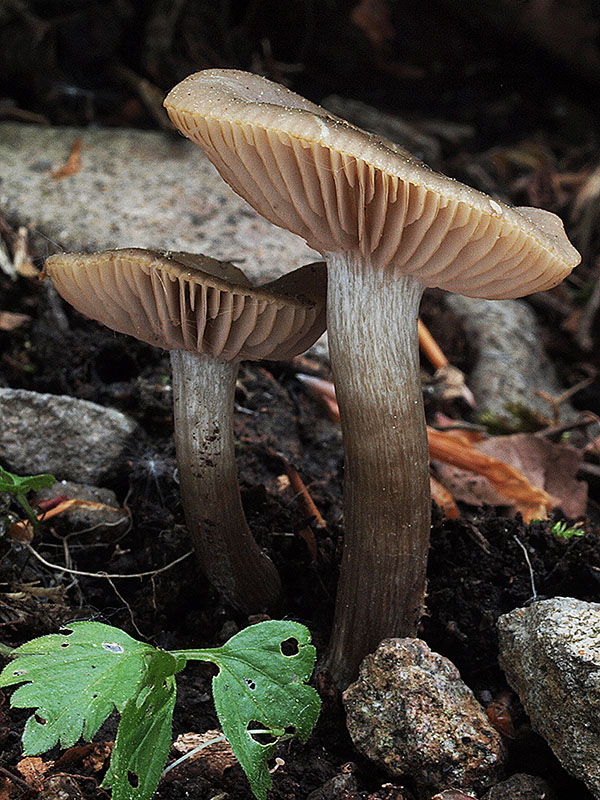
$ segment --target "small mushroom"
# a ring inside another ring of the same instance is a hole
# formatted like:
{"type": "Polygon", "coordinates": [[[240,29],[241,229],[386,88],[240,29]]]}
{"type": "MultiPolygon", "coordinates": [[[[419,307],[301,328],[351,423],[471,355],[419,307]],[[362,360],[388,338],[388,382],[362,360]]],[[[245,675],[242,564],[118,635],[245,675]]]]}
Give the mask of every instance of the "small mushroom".
{"type": "Polygon", "coordinates": [[[233,70],[207,70],[188,77],[169,92],[164,104],[176,127],[201,147],[227,183],[269,221],[297,233],[324,256],[328,266],[328,326],[332,368],[339,402],[345,453],[345,539],[328,667],[340,685],[355,676],[360,660],[388,636],[414,636],[423,610],[430,521],[427,444],[418,367],[417,314],[424,287],[439,287],[474,297],[511,298],[556,286],[581,259],[569,242],[558,217],[538,208],[512,208],[430,169],[395,144],[365,132],[290,91],[259,76],[233,70]]]}
{"type": "Polygon", "coordinates": [[[248,612],[272,607],[280,593],[280,579],[272,562],[259,548],[248,527],[242,507],[234,453],[233,420],[235,386],[239,363],[244,359],[284,359],[300,353],[312,345],[325,329],[326,272],[322,263],[305,266],[265,286],[256,289],[237,267],[205,256],[182,253],[164,253],[140,249],[124,249],[92,254],[61,254],[47,259],[46,270],[60,294],[80,312],[119,332],[170,351],[173,376],[175,434],[180,485],[186,520],[202,569],[214,585],[235,605],[248,612]]]}

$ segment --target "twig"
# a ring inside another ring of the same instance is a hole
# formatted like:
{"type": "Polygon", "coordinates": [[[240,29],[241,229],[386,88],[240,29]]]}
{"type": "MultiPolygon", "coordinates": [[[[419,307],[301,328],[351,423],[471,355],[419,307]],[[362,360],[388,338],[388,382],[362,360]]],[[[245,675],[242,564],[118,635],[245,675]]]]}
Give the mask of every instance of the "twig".
{"type": "Polygon", "coordinates": [[[135,620],[134,616],[133,611],[130,605],[120,592],[119,592],[114,583],[108,576],[107,578],[108,582],[117,596],[124,604],[128,611],[130,617],[131,623],[133,627],[139,636],[143,639],[147,639],[149,636],[144,635],[138,626],[135,620]]]}
{"type": "Polygon", "coordinates": [[[325,528],[327,524],[320,513],[306,486],[295,468],[285,459],[283,459],[284,468],[290,481],[290,485],[295,494],[303,503],[307,516],[314,517],[316,527],[321,528],[325,528]]]}
{"type": "Polygon", "coordinates": [[[61,572],[64,572],[75,575],[85,577],[112,579],[122,579],[152,577],[158,574],[167,571],[193,554],[195,551],[191,550],[168,564],[158,569],[139,573],[127,574],[117,574],[102,572],[95,573],[73,569],[52,563],[43,558],[29,543],[23,542],[24,546],[29,550],[32,555],[48,568],[61,572]]]}
{"type": "Polygon", "coordinates": [[[535,585],[534,574],[533,568],[531,562],[529,555],[525,546],[515,534],[514,539],[522,550],[524,554],[525,559],[529,569],[531,586],[532,592],[532,600],[536,600],[538,596],[535,585]]]}

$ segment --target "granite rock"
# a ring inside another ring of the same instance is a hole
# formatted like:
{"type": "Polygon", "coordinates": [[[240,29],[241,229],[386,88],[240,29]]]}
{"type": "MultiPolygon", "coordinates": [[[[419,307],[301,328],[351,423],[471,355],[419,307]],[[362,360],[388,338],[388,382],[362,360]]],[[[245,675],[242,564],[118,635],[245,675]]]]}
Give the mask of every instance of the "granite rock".
{"type": "Polygon", "coordinates": [[[375,652],[365,658],[361,666],[358,680],[347,689],[343,697],[349,731],[354,744],[361,753],[394,775],[409,775],[414,781],[420,797],[428,799],[432,793],[451,787],[463,790],[480,790],[496,782],[501,777],[505,752],[500,736],[491,725],[484,711],[449,660],[434,652],[423,641],[416,639],[389,639],[383,641],[375,652]]]}
{"type": "Polygon", "coordinates": [[[59,480],[69,480],[94,485],[101,485],[112,477],[122,462],[131,447],[138,447],[142,433],[136,423],[121,412],[86,401],[65,396],[38,393],[20,389],[0,388],[0,464],[11,471],[23,475],[51,473],[59,480]]]}
{"type": "Polygon", "coordinates": [[[547,742],[567,771],[584,782],[595,797],[600,797],[600,605],[569,598],[555,598],[536,602],[525,608],[519,608],[501,617],[498,622],[500,662],[509,683],[519,696],[533,727],[547,742]]]}

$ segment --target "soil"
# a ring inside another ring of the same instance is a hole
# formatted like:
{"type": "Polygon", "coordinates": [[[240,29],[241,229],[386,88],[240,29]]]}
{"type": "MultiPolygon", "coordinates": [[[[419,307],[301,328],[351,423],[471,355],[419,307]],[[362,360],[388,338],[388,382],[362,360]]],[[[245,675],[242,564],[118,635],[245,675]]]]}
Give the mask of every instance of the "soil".
{"type": "MultiPolygon", "coordinates": [[[[17,285],[0,276],[0,291],[14,310],[25,311],[34,319],[28,327],[0,335],[0,359],[2,380],[15,388],[66,394],[116,407],[139,421],[147,438],[131,451],[110,486],[131,512],[133,525],[125,537],[98,536],[93,540],[69,540],[74,567],[87,572],[141,573],[170,562],[189,548],[176,481],[170,394],[164,389],[169,370],[168,355],[104,329],[66,308],[69,327],[65,332],[54,326],[50,287],[21,279],[17,285]]],[[[238,463],[245,511],[258,541],[269,550],[282,576],[285,593],[279,615],[303,621],[310,629],[319,652],[323,654],[328,639],[341,541],[342,454],[340,429],[304,391],[294,374],[301,368],[327,377],[327,365],[305,360],[282,363],[242,364],[237,394],[236,429],[238,463]],[[326,528],[317,528],[281,479],[284,469],[279,453],[298,469],[326,523],[326,528]]],[[[526,526],[518,519],[499,516],[491,509],[464,509],[460,519],[447,519],[435,506],[428,574],[427,611],[420,634],[433,649],[450,658],[485,706],[508,691],[497,661],[495,623],[499,615],[532,600],[532,576],[519,543],[527,545],[537,594],[597,600],[599,588],[600,539],[595,532],[564,542],[556,538],[546,521],[526,526]]],[[[52,631],[72,619],[91,618],[110,623],[165,649],[217,645],[249,622],[216,596],[189,560],[148,580],[112,581],[82,577],[72,580],[42,566],[7,537],[0,543],[0,616],[3,642],[13,645],[52,631]],[[10,590],[27,583],[65,589],[53,602],[10,590]]],[[[356,755],[347,736],[340,701],[325,673],[317,671],[315,683],[325,701],[320,721],[307,745],[281,745],[283,765],[276,771],[272,798],[304,798],[350,763],[362,798],[410,797],[410,775],[405,782],[392,780],[356,755]]],[[[532,733],[516,697],[510,693],[510,711],[517,737],[505,740],[510,752],[509,770],[549,776],[559,796],[587,797],[584,789],[565,774],[542,741],[532,733]]],[[[230,798],[250,798],[249,788],[238,765],[227,766],[221,775],[195,764],[181,767],[160,784],[158,797],[181,798],[182,791],[207,800],[222,791],[230,798]]],[[[210,667],[192,666],[179,676],[174,735],[218,728],[210,696],[210,667]]],[[[10,710],[0,709],[0,738],[4,751],[3,766],[12,776],[22,757],[19,740],[26,712],[10,710]]],[[[51,562],[59,561],[68,530],[59,517],[44,525],[35,543],[37,551],[51,562]]],[[[66,769],[85,798],[97,796],[100,773],[85,771],[85,752],[78,749],[66,769]]],[[[114,720],[102,728],[99,741],[112,741],[114,720]]],[[[448,340],[460,324],[447,311],[448,340]]],[[[57,761],[58,751],[45,757],[57,761]]]]}
{"type": "MultiPolygon", "coordinates": [[[[595,347],[583,351],[573,336],[577,317],[595,282],[599,235],[588,206],[578,218],[573,210],[578,187],[596,165],[598,142],[598,93],[594,78],[524,45],[518,33],[507,42],[490,33],[489,23],[468,21],[446,2],[360,3],[373,15],[355,24],[342,2],[267,4],[271,13],[256,14],[257,3],[182,3],[176,32],[147,27],[146,6],[160,10],[163,4],[110,2],[100,14],[97,3],[30,3],[34,16],[20,13],[0,32],[10,87],[0,87],[14,102],[4,117],[53,123],[156,126],[156,110],[139,78],[152,80],[159,95],[187,73],[206,66],[254,67],[316,100],[334,91],[406,115],[418,130],[439,132],[441,171],[519,204],[540,205],[570,220],[586,258],[575,283],[533,300],[545,342],[565,387],[598,370],[598,325],[590,327],[595,347]],[[216,7],[233,18],[221,25],[216,7]],[[357,71],[366,62],[375,72],[357,71]]],[[[25,277],[11,282],[0,270],[0,309],[30,315],[31,321],[13,330],[0,330],[0,385],[74,396],[116,408],[136,419],[145,433],[108,484],[132,516],[128,533],[72,537],[60,516],[43,525],[35,540],[35,549],[51,563],[63,563],[66,545],[76,570],[142,573],[171,562],[189,549],[176,478],[168,355],[89,322],[66,307],[67,328],[57,324],[57,301],[48,285],[25,277]]],[[[592,468],[586,535],[562,542],[551,532],[551,522],[524,523],[488,508],[462,508],[459,519],[447,519],[434,505],[426,613],[419,633],[433,649],[450,658],[485,707],[497,699],[505,705],[514,731],[504,738],[510,755],[506,774],[523,771],[546,778],[558,797],[591,798],[583,786],[565,773],[542,740],[536,736],[497,664],[496,618],[538,596],[568,596],[597,602],[600,593],[599,481],[592,468]]],[[[305,392],[295,375],[301,371],[329,378],[327,363],[300,358],[288,363],[242,364],[236,397],[236,442],[243,503],[253,533],[278,566],[285,592],[278,615],[305,622],[321,655],[329,637],[341,545],[343,461],[339,428],[305,392]],[[286,484],[283,458],[297,468],[327,526],[318,528],[286,484]]],[[[44,567],[7,536],[0,540],[0,641],[12,647],[76,619],[96,619],[167,649],[216,646],[249,622],[216,595],[190,559],[150,579],[111,581],[70,575],[44,567]],[[49,598],[22,589],[28,584],[55,590],[49,598]]],[[[322,715],[307,745],[291,742],[280,747],[271,800],[303,799],[335,775],[353,775],[358,791],[318,796],[377,800],[414,800],[410,775],[401,781],[381,772],[354,752],[346,730],[340,699],[320,667],[313,680],[323,699],[322,715]]],[[[92,744],[43,756],[54,764],[38,779],[23,770],[20,736],[28,711],[9,709],[8,694],[0,693],[0,798],[106,798],[100,785],[116,723],[111,717],[92,744]]],[[[252,796],[240,766],[218,758],[182,764],[161,782],[157,796],[165,800],[225,798],[246,800],[252,796]]],[[[211,668],[196,664],[179,675],[173,736],[218,728],[210,693],[211,668]]],[[[467,373],[477,348],[437,294],[427,292],[421,313],[450,360],[467,373]]],[[[465,406],[448,406],[428,391],[425,402],[430,419],[438,410],[473,422],[465,406]]],[[[600,413],[598,379],[574,398],[575,407],[600,413]]],[[[21,220],[1,220],[0,232],[9,243],[21,220]]],[[[32,257],[39,264],[48,247],[34,236],[32,257]]],[[[573,27],[571,51],[577,53],[579,29],[573,27]]]]}

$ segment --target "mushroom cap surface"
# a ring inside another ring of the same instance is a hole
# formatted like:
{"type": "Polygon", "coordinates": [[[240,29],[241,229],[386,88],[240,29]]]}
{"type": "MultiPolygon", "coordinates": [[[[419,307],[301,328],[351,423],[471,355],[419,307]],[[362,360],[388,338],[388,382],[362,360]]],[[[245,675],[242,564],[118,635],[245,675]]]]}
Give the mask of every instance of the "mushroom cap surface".
{"type": "Polygon", "coordinates": [[[560,219],[552,213],[536,208],[513,208],[455,180],[435,172],[394,143],[367,133],[280,85],[253,74],[235,70],[210,69],[191,75],[171,90],[163,102],[172,121],[189,138],[200,145],[226,182],[268,220],[299,235],[318,252],[355,251],[373,266],[415,276],[423,285],[491,299],[512,298],[553,287],[562,281],[580,261],[580,255],[569,242],[560,219]]]}
{"type": "Polygon", "coordinates": [[[177,349],[210,354],[223,360],[243,359],[286,358],[299,354],[312,345],[325,329],[326,269],[323,263],[307,265],[264,287],[255,288],[241,270],[226,262],[221,262],[203,255],[129,248],[89,254],[58,254],[46,259],[46,271],[61,296],[82,313],[114,330],[167,350],[177,349]]]}

